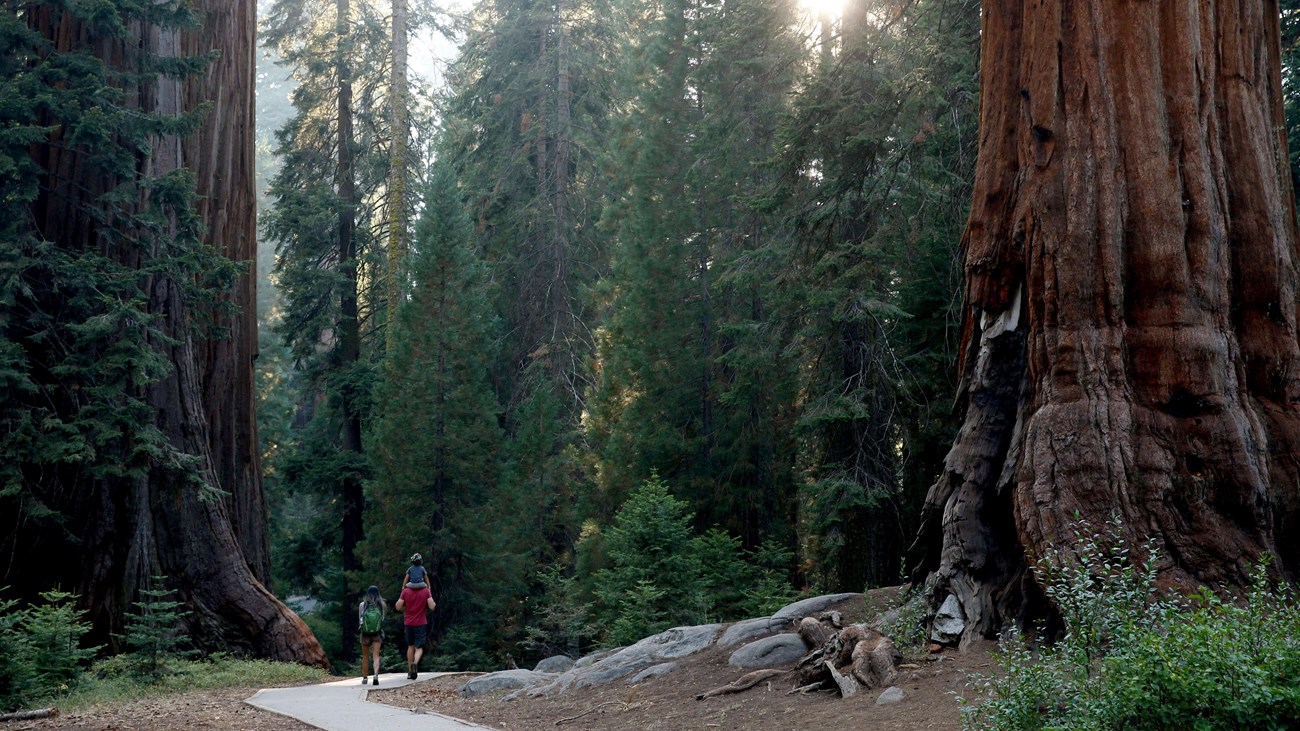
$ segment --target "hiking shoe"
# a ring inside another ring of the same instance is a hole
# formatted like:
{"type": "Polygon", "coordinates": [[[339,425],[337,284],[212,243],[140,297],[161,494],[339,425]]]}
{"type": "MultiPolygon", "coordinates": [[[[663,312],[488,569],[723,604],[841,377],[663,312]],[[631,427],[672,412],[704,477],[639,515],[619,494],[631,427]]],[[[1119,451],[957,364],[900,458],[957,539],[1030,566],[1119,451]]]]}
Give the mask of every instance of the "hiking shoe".
{"type": "Polygon", "coordinates": [[[362,685],[367,684],[369,679],[368,676],[363,676],[362,681],[362,685]]]}
{"type": "Polygon", "coordinates": [[[378,674],[375,674],[373,680],[373,685],[378,685],[379,683],[379,679],[378,674]]]}

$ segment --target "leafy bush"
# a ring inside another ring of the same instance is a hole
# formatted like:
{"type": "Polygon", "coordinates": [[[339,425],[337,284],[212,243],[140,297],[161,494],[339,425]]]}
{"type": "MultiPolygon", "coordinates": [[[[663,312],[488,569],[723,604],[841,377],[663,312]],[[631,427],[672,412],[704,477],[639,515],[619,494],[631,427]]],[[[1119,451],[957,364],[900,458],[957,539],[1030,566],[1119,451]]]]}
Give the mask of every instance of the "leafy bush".
{"type": "Polygon", "coordinates": [[[906,597],[886,614],[886,620],[881,628],[882,633],[891,639],[899,651],[908,656],[922,655],[927,643],[927,630],[926,621],[929,611],[929,606],[924,596],[919,592],[906,597]]]}
{"type": "Polygon", "coordinates": [[[1003,731],[1134,729],[1148,730],[1291,729],[1300,713],[1300,609],[1291,586],[1271,586],[1262,561],[1250,592],[1238,601],[1227,602],[1207,591],[1185,600],[1160,599],[1155,586],[1157,551],[1148,543],[1144,562],[1136,565],[1122,542],[1119,522],[1114,522],[1099,536],[1083,522],[1077,536],[1084,545],[1079,565],[1045,564],[1038,573],[1066,625],[1065,635],[1053,645],[1033,649],[1018,632],[1005,633],[997,657],[999,671],[971,682],[986,699],[977,705],[963,699],[963,728],[1003,731]]]}

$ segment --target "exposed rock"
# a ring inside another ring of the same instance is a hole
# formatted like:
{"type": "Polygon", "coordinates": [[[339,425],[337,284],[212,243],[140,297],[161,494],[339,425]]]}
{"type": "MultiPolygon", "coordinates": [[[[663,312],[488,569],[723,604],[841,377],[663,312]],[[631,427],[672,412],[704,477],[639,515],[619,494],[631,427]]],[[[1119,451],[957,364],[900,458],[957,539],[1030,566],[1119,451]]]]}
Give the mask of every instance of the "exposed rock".
{"type": "Polygon", "coordinates": [[[549,673],[562,673],[570,669],[575,666],[575,661],[567,656],[563,655],[556,655],[544,659],[539,662],[534,669],[536,672],[549,673]]]}
{"type": "Polygon", "coordinates": [[[955,595],[949,594],[936,613],[931,626],[930,639],[935,642],[948,645],[958,644],[965,628],[965,624],[960,604],[955,595]]]}
{"type": "Polygon", "coordinates": [[[875,702],[875,705],[889,705],[899,703],[904,699],[905,695],[903,690],[895,686],[891,686],[882,692],[875,702]]]}
{"type": "Polygon", "coordinates": [[[863,596],[859,593],[841,593],[808,598],[788,605],[772,615],[771,619],[775,622],[782,623],[795,621],[824,610],[830,606],[851,599],[863,596]]]}
{"type": "Polygon", "coordinates": [[[727,628],[717,642],[719,647],[726,648],[780,632],[785,629],[789,621],[776,620],[770,617],[762,617],[738,622],[727,628]]]}
{"type": "Polygon", "coordinates": [[[683,657],[709,647],[717,637],[723,625],[717,624],[673,628],[644,639],[617,654],[641,652],[668,659],[683,657]]]}
{"type": "Polygon", "coordinates": [[[643,681],[661,677],[679,668],[678,662],[667,662],[651,666],[633,676],[628,682],[629,685],[635,685],[643,681]]]}
{"type": "Polygon", "coordinates": [[[589,654],[577,660],[574,665],[575,668],[582,668],[590,666],[596,662],[620,651],[626,648],[619,647],[595,652],[589,654]]]}
{"type": "Polygon", "coordinates": [[[646,638],[630,646],[607,653],[598,659],[594,656],[580,660],[573,667],[549,683],[528,689],[527,697],[552,697],[563,693],[571,688],[604,685],[665,662],[698,652],[712,645],[721,630],[720,624],[674,628],[646,638]]]}
{"type": "Polygon", "coordinates": [[[750,670],[762,668],[788,667],[799,661],[809,649],[797,633],[784,633],[752,642],[733,652],[729,659],[729,664],[734,667],[750,670]]]}
{"type": "Polygon", "coordinates": [[[556,678],[554,674],[537,672],[523,669],[513,669],[482,675],[474,678],[467,682],[460,690],[460,696],[468,698],[475,697],[501,690],[523,688],[541,683],[556,678]]]}

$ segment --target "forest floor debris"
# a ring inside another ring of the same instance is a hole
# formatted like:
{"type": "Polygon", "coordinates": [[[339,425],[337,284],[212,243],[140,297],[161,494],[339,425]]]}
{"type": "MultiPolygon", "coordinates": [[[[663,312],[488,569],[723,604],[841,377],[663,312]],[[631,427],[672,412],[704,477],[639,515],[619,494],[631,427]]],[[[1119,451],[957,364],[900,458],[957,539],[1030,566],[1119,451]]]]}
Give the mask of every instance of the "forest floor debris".
{"type": "MultiPolygon", "coordinates": [[[[736,681],[747,673],[727,664],[732,648],[713,647],[678,660],[681,666],[672,673],[633,685],[623,682],[573,689],[551,698],[523,698],[503,702],[504,692],[464,699],[458,692],[465,679],[449,678],[368,695],[370,701],[414,709],[423,708],[485,726],[513,731],[552,731],[557,727],[579,731],[698,731],[702,729],[731,729],[751,731],[787,731],[792,728],[853,728],[898,731],[955,731],[960,728],[959,706],[953,693],[964,690],[967,671],[989,668],[991,643],[960,653],[951,649],[906,659],[892,683],[904,692],[903,700],[878,706],[876,702],[885,688],[876,688],[842,699],[836,691],[790,694],[797,673],[774,673],[741,691],[697,700],[697,696],[736,681]]],[[[861,619],[879,610],[883,592],[872,592],[864,599],[836,607],[848,618],[861,619]]]]}

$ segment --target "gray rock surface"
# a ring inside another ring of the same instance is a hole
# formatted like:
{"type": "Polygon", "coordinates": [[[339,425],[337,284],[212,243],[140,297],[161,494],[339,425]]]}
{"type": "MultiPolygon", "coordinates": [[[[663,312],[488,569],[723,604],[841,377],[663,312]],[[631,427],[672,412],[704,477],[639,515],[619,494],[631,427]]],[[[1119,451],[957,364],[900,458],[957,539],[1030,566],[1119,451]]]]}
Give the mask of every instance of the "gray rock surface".
{"type": "Polygon", "coordinates": [[[625,648],[620,647],[591,653],[577,660],[574,665],[575,668],[582,668],[587,667],[602,659],[618,652],[625,648]]]}
{"type": "Polygon", "coordinates": [[[946,644],[955,644],[959,642],[965,627],[961,607],[955,595],[949,594],[937,612],[931,626],[930,639],[935,642],[946,644]]]}
{"type": "Polygon", "coordinates": [[[707,648],[714,642],[721,630],[722,625],[718,624],[673,628],[646,638],[625,649],[617,654],[634,653],[648,654],[668,659],[683,657],[707,648]]]}
{"type": "Polygon", "coordinates": [[[859,593],[841,593],[808,598],[788,605],[772,615],[771,619],[778,622],[798,621],[798,620],[824,610],[831,605],[863,595],[859,593]]]}
{"type": "Polygon", "coordinates": [[[895,686],[891,686],[881,693],[874,705],[889,705],[899,703],[904,699],[905,695],[903,690],[895,686]]]}
{"type": "Polygon", "coordinates": [[[770,617],[762,617],[735,623],[723,632],[717,643],[719,647],[724,648],[735,646],[758,638],[768,636],[782,631],[787,628],[789,621],[774,620],[770,617]]]}
{"type": "Polygon", "coordinates": [[[574,667],[575,661],[567,656],[563,655],[556,655],[541,660],[534,668],[535,672],[548,673],[562,673],[574,667]]]}
{"type": "Polygon", "coordinates": [[[563,693],[570,689],[608,684],[665,662],[698,652],[711,646],[721,631],[722,625],[714,624],[670,629],[642,640],[626,648],[622,648],[590,661],[586,657],[551,682],[537,685],[526,692],[527,697],[552,697],[563,693]]]}
{"type": "Polygon", "coordinates": [[[643,681],[661,677],[679,668],[678,662],[667,662],[651,666],[639,672],[628,681],[628,685],[636,685],[643,681]]]}
{"type": "Polygon", "coordinates": [[[731,666],[746,670],[792,666],[809,651],[798,634],[784,633],[754,641],[733,652],[728,661],[731,666]]]}
{"type": "Polygon", "coordinates": [[[512,669],[479,676],[468,681],[460,690],[460,696],[468,698],[475,697],[502,690],[523,688],[545,682],[556,678],[554,674],[537,672],[524,669],[512,669]]]}

